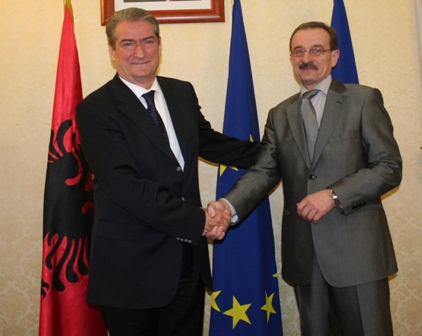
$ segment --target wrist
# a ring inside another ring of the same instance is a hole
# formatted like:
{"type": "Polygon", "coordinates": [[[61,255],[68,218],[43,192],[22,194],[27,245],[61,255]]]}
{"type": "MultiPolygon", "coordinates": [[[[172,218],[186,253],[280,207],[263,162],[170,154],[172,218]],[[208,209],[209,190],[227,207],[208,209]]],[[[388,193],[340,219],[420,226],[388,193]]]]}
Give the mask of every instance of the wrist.
{"type": "Polygon", "coordinates": [[[344,209],[338,196],[333,189],[329,189],[329,194],[332,199],[334,202],[334,207],[339,211],[342,213],[344,212],[344,209]]]}

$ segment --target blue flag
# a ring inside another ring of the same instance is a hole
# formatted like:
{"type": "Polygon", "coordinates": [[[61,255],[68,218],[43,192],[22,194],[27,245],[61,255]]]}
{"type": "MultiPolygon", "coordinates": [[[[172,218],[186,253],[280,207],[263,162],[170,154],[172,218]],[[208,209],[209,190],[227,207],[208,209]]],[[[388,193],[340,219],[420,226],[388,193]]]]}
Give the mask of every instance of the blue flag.
{"type": "Polygon", "coordinates": [[[351,38],[346,12],[343,0],[334,0],[334,5],[331,26],[337,31],[340,53],[340,57],[338,63],[332,72],[332,76],[337,80],[346,83],[359,83],[351,38]]]}
{"type": "MultiPolygon", "coordinates": [[[[211,300],[210,336],[228,336],[232,335],[247,336],[282,335],[281,314],[273,234],[271,216],[268,197],[254,211],[251,215],[238,226],[230,229],[222,242],[214,242],[213,269],[214,289],[211,300]]],[[[229,74],[224,121],[223,133],[241,139],[249,139],[253,141],[259,141],[260,137],[251,68],[246,37],[243,21],[240,0],[234,0],[231,44],[230,49],[229,74]]],[[[217,199],[223,196],[240,177],[245,170],[220,165],[218,174],[217,189],[217,199]]]]}

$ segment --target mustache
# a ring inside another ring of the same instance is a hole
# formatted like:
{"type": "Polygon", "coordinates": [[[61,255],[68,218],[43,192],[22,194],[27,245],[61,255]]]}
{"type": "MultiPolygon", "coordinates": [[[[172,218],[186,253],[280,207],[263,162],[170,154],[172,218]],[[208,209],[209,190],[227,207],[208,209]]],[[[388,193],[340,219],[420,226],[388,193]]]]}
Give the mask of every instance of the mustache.
{"type": "Polygon", "coordinates": [[[318,66],[312,63],[313,62],[309,62],[307,63],[303,63],[299,65],[299,69],[310,68],[317,70],[318,70],[318,66]]]}

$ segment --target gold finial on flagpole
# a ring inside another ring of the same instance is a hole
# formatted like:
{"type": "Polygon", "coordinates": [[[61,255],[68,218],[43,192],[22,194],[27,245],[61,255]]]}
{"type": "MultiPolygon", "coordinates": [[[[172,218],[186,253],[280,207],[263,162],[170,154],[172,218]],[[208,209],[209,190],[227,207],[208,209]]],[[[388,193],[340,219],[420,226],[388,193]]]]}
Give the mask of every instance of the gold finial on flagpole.
{"type": "Polygon", "coordinates": [[[71,2],[71,0],[64,0],[64,5],[69,8],[72,18],[73,21],[73,10],[71,2]]]}

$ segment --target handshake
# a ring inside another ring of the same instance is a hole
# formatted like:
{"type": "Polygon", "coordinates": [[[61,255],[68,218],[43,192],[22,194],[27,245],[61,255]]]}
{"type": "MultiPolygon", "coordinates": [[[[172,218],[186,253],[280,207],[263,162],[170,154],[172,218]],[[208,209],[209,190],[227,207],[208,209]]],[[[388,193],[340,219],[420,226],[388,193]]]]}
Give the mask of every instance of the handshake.
{"type": "Polygon", "coordinates": [[[206,221],[203,233],[202,235],[214,240],[220,240],[224,238],[225,234],[229,227],[231,221],[232,215],[230,207],[226,201],[222,200],[208,202],[207,209],[203,208],[206,215],[206,221]]]}

